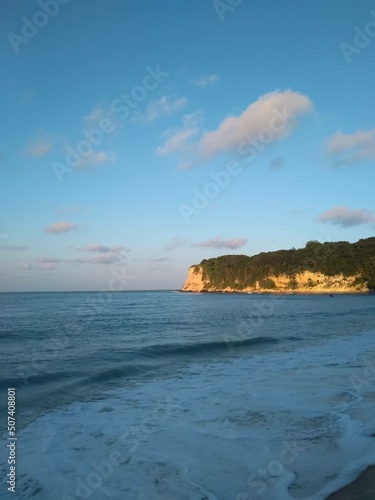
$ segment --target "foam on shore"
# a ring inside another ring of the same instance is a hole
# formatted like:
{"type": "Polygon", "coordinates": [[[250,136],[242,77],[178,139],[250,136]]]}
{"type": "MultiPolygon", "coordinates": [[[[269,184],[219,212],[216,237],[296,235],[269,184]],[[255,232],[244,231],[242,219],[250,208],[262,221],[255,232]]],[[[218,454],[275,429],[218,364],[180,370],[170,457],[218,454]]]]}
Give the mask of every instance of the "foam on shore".
{"type": "Polygon", "coordinates": [[[240,358],[193,364],[169,376],[141,382],[135,380],[95,401],[74,403],[64,409],[43,415],[19,433],[18,445],[19,467],[17,498],[24,499],[33,497],[61,500],[88,498],[102,500],[107,498],[212,500],[229,498],[237,500],[295,499],[322,500],[334,491],[351,481],[370,464],[375,462],[375,452],[372,435],[375,431],[374,377],[366,369],[373,360],[373,330],[359,335],[322,341],[314,345],[255,355],[249,354],[240,358]],[[111,463],[111,458],[116,457],[116,464],[111,463]]]}

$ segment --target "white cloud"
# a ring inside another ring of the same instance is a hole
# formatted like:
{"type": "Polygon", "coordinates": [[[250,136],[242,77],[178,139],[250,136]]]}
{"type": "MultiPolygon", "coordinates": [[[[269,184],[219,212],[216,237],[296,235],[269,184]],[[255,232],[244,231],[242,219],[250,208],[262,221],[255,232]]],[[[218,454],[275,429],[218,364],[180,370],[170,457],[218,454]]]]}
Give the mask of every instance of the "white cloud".
{"type": "Polygon", "coordinates": [[[240,147],[251,143],[262,133],[263,129],[272,130],[273,134],[272,140],[276,140],[281,138],[296,128],[297,124],[297,118],[301,115],[306,113],[313,107],[311,102],[305,95],[289,90],[283,92],[277,91],[263,95],[258,100],[251,104],[238,116],[231,116],[224,119],[216,130],[204,133],[199,142],[199,151],[201,156],[208,159],[213,157],[220,153],[228,151],[233,151],[240,147]]]}
{"type": "Polygon", "coordinates": [[[312,109],[312,103],[308,97],[300,93],[291,90],[281,91],[277,90],[262,96],[256,101],[251,104],[238,116],[229,116],[222,121],[216,130],[206,132],[202,132],[200,128],[201,122],[201,112],[185,116],[182,128],[174,131],[169,131],[163,145],[159,146],[156,150],[157,154],[164,155],[172,153],[179,153],[189,157],[182,163],[187,167],[213,158],[222,153],[233,152],[245,155],[243,151],[257,141],[266,144],[281,139],[296,128],[298,124],[298,118],[312,109]],[[200,139],[195,143],[190,140],[201,133],[200,139]]]}
{"type": "Polygon", "coordinates": [[[164,96],[159,99],[150,101],[144,114],[137,115],[135,119],[139,121],[146,122],[151,122],[155,120],[162,115],[169,115],[181,109],[186,105],[187,101],[186,97],[181,97],[173,100],[166,96],[164,96]]]}
{"type": "Polygon", "coordinates": [[[330,223],[334,225],[338,225],[342,227],[349,227],[372,223],[375,228],[375,212],[362,209],[350,209],[346,207],[342,206],[338,206],[328,210],[317,216],[317,221],[323,222],[330,223]]]}
{"type": "Polygon", "coordinates": [[[201,114],[200,110],[183,117],[183,126],[177,130],[170,130],[166,132],[166,139],[163,145],[156,148],[155,152],[159,155],[165,155],[178,152],[179,153],[183,152],[187,153],[189,150],[189,140],[195,136],[200,132],[201,114]]]}
{"type": "Polygon", "coordinates": [[[327,142],[326,145],[328,152],[334,159],[334,164],[345,164],[350,165],[362,160],[375,160],[375,129],[370,130],[359,130],[352,134],[345,134],[340,131],[336,132],[327,142]]]}
{"type": "Polygon", "coordinates": [[[213,248],[220,249],[224,248],[231,249],[237,249],[245,246],[248,240],[244,238],[239,238],[224,240],[220,235],[215,238],[196,243],[192,244],[191,247],[213,248]]]}
{"type": "Polygon", "coordinates": [[[204,89],[208,87],[216,85],[220,80],[219,76],[215,74],[212,74],[208,75],[195,78],[191,82],[193,85],[198,87],[204,89]]]}

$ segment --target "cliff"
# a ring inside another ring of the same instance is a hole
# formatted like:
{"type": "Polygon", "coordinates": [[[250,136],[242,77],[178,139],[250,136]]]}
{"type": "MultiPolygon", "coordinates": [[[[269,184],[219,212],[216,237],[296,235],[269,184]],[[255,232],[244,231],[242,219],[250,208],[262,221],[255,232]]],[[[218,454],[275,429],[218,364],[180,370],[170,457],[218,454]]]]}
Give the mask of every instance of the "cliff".
{"type": "Polygon", "coordinates": [[[203,261],[198,265],[191,266],[181,291],[188,292],[235,292],[318,293],[355,293],[371,291],[375,291],[375,238],[369,238],[352,244],[345,242],[330,243],[308,242],[305,248],[263,253],[251,257],[243,255],[229,255],[203,261]]]}
{"type": "Polygon", "coordinates": [[[266,293],[270,292],[281,293],[349,293],[364,292],[368,291],[367,285],[355,284],[356,278],[358,282],[359,276],[347,277],[340,275],[329,276],[319,273],[305,272],[295,275],[295,280],[292,287],[290,285],[290,277],[285,275],[275,276],[270,275],[269,279],[276,285],[269,288],[261,284],[257,281],[254,286],[248,286],[241,289],[228,287],[218,287],[212,286],[208,280],[203,280],[203,270],[202,266],[190,266],[187,277],[181,291],[186,292],[237,292],[266,293]]]}

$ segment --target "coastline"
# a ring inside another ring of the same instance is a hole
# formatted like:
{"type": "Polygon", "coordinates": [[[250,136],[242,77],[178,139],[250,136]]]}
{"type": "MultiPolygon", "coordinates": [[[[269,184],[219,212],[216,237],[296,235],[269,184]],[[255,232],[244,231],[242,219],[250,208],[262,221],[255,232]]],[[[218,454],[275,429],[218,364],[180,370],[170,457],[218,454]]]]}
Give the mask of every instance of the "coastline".
{"type": "Polygon", "coordinates": [[[309,271],[304,271],[295,275],[293,279],[288,275],[282,274],[276,276],[273,274],[268,276],[266,280],[260,281],[258,280],[248,286],[240,283],[239,279],[232,281],[230,285],[224,282],[212,283],[201,265],[194,265],[189,268],[187,277],[180,291],[185,292],[218,293],[223,293],[292,294],[328,294],[371,293],[371,289],[364,282],[358,283],[359,275],[347,276],[340,274],[328,276],[318,272],[314,273],[309,271]]]}
{"type": "Polygon", "coordinates": [[[175,292],[182,293],[206,293],[229,294],[240,294],[263,295],[325,295],[349,295],[353,294],[358,295],[371,295],[375,292],[369,291],[355,291],[357,290],[339,291],[334,290],[328,291],[283,291],[277,290],[257,291],[251,292],[239,290],[209,290],[205,289],[199,290],[192,290],[180,289],[175,292]]]}
{"type": "Polygon", "coordinates": [[[347,485],[326,497],[326,500],[352,500],[356,499],[365,500],[373,500],[375,497],[375,465],[369,465],[357,478],[347,485]]]}

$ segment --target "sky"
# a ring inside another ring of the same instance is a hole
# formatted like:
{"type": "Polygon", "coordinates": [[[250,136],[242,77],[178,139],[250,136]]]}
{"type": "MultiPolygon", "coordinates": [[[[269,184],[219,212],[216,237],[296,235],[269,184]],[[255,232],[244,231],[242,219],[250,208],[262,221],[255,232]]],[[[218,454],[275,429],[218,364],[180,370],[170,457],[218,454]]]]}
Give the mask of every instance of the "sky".
{"type": "Polygon", "coordinates": [[[20,0],[0,3],[1,110],[0,159],[0,291],[32,291],[178,289],[183,285],[189,266],[208,258],[226,254],[253,255],[263,251],[304,247],[307,241],[354,241],[375,235],[375,135],[373,91],[375,70],[375,7],[372,1],[324,0],[305,2],[294,0],[79,0],[20,0]]]}

